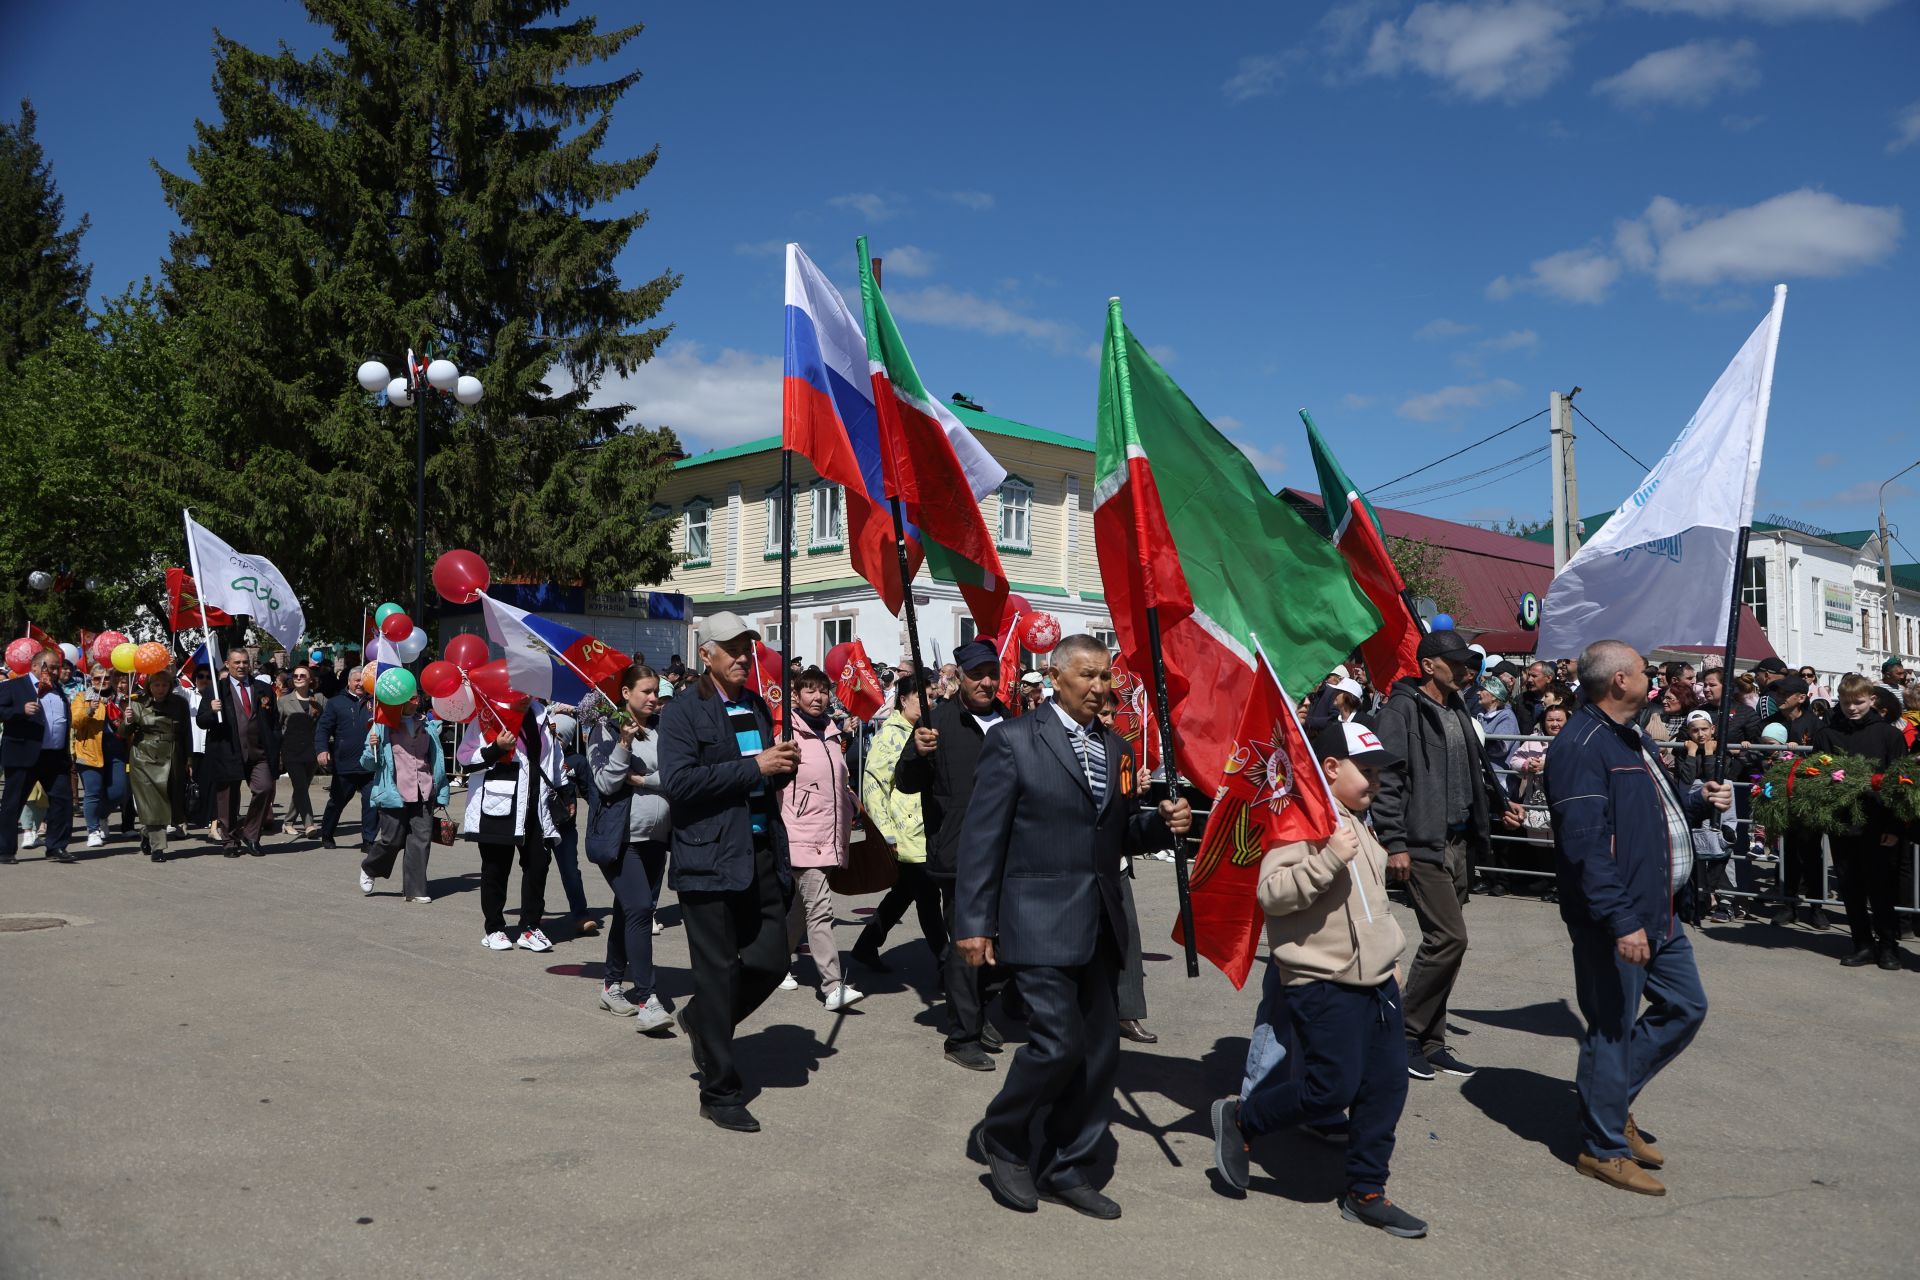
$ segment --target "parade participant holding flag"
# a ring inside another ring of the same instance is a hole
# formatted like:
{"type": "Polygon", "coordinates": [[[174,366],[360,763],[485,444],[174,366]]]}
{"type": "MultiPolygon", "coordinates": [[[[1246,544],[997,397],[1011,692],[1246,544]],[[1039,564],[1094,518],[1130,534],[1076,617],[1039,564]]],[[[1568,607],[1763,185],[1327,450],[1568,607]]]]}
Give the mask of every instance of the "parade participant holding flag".
{"type": "Polygon", "coordinates": [[[1355,720],[1325,725],[1312,743],[1322,777],[1295,779],[1302,792],[1330,796],[1337,825],[1324,837],[1276,845],[1267,851],[1259,868],[1258,902],[1265,913],[1272,963],[1284,987],[1302,1064],[1290,1079],[1272,1071],[1244,1098],[1227,1097],[1212,1104],[1216,1169],[1231,1186],[1244,1191],[1250,1183],[1249,1139],[1344,1111],[1349,1118],[1342,1217],[1406,1238],[1424,1237],[1428,1226],[1385,1198],[1396,1127],[1408,1092],[1397,967],[1405,940],[1385,897],[1387,853],[1360,816],[1371,806],[1381,771],[1400,763],[1374,732],[1355,720]]]}
{"type": "Polygon", "coordinates": [[[496,952],[519,948],[535,952],[551,951],[553,945],[543,931],[545,882],[552,859],[550,843],[560,838],[549,798],[555,766],[545,749],[545,708],[535,702],[526,711],[517,730],[494,720],[483,730],[484,715],[472,722],[457,754],[462,762],[485,771],[478,787],[470,783],[461,831],[478,842],[482,865],[483,946],[496,952]],[[504,918],[507,886],[517,849],[523,883],[517,939],[508,933],[504,918]]]}
{"type": "Polygon", "coordinates": [[[793,741],[800,749],[800,760],[792,781],[780,791],[780,807],[796,889],[788,917],[789,949],[797,946],[803,933],[820,979],[820,990],[828,1011],[837,1011],[865,999],[864,993],[843,981],[842,964],[833,930],[833,910],[829,871],[845,866],[856,801],[849,786],[842,731],[827,714],[831,684],[823,670],[809,667],[793,680],[793,741]]]}
{"type": "Polygon", "coordinates": [[[242,648],[226,654],[225,670],[195,714],[198,723],[206,732],[206,785],[214,789],[222,855],[234,859],[245,853],[264,857],[261,839],[273,803],[280,752],[280,722],[273,685],[253,675],[250,655],[242,648]],[[243,815],[240,808],[240,792],[243,782],[251,795],[243,815]]]}

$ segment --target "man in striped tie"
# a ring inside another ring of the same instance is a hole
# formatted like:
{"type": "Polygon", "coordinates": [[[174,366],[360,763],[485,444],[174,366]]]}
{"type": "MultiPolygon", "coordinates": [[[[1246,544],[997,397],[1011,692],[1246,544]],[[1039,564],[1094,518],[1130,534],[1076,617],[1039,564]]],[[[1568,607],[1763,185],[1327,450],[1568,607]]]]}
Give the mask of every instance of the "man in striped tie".
{"type": "Polygon", "coordinates": [[[974,1146],[988,1165],[995,1194],[1009,1207],[1032,1212],[1042,1197],[1098,1219],[1118,1218],[1121,1208],[1087,1181],[1096,1148],[1105,1135],[1119,1053],[1116,983],[1127,934],[1122,896],[1122,857],[1168,846],[1191,825],[1184,799],[1144,805],[1134,759],[1124,740],[1101,725],[1097,715],[1111,691],[1111,656],[1100,642],[1081,634],[1064,639],[1053,653],[1055,697],[1023,717],[996,725],[986,736],[959,844],[953,938],[967,964],[1007,964],[1029,1012],[1030,1041],[1016,1053],[1003,1087],[974,1133],[974,1146]],[[1032,1122],[1047,1112],[1041,1146],[1031,1144],[1032,1122]]]}

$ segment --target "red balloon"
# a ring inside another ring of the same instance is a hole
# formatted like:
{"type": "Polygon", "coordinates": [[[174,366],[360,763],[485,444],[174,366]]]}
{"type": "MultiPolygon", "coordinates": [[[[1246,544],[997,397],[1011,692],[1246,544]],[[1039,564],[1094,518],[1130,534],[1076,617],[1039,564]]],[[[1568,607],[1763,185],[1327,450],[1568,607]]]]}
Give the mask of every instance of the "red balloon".
{"type": "Polygon", "coordinates": [[[1010,593],[1003,610],[997,638],[1003,641],[1020,616],[1031,611],[1032,607],[1028,599],[1017,593],[1010,593]]]}
{"type": "Polygon", "coordinates": [[[506,661],[503,657],[470,669],[468,676],[476,691],[491,702],[503,702],[512,699],[516,693],[511,687],[506,661]]]}
{"type": "Polygon", "coordinates": [[[1062,628],[1056,617],[1043,612],[1032,612],[1024,615],[1020,620],[1021,644],[1030,651],[1036,653],[1046,653],[1055,648],[1062,638],[1062,628]]]}
{"type": "Polygon", "coordinates": [[[463,672],[471,672],[488,661],[489,653],[487,642],[482,636],[472,633],[465,633],[455,637],[445,645],[445,659],[463,672]]]}
{"type": "Polygon", "coordinates": [[[456,549],[444,553],[436,560],[433,571],[433,579],[436,590],[450,603],[465,604],[474,602],[485,592],[490,582],[490,572],[483,559],[471,551],[456,549]]]}
{"type": "Polygon", "coordinates": [[[440,660],[427,664],[422,670],[418,679],[419,688],[430,698],[443,698],[452,696],[460,687],[462,679],[461,669],[450,661],[440,660]]]}
{"type": "Polygon", "coordinates": [[[853,650],[853,642],[842,642],[829,649],[822,663],[822,670],[831,680],[838,681],[842,670],[851,657],[853,650]]]}
{"type": "Polygon", "coordinates": [[[5,657],[7,668],[16,675],[23,674],[29,670],[33,659],[44,647],[39,641],[26,637],[22,637],[11,642],[6,648],[5,657]]]}
{"type": "Polygon", "coordinates": [[[95,638],[90,654],[95,665],[106,666],[110,665],[110,656],[113,649],[119,645],[128,642],[128,637],[123,633],[113,630],[100,632],[95,638]]]}
{"type": "Polygon", "coordinates": [[[411,635],[415,628],[411,619],[403,613],[390,614],[380,626],[381,632],[387,640],[397,644],[407,639],[411,635]]]}

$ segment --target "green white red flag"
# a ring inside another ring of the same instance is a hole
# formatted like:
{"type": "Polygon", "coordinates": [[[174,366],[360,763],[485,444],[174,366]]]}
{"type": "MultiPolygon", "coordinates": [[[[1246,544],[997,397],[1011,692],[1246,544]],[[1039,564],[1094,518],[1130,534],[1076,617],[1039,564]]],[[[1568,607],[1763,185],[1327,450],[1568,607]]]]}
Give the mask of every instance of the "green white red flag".
{"type": "Polygon", "coordinates": [[[1320,519],[1323,531],[1344,556],[1354,579],[1383,618],[1379,630],[1359,646],[1374,688],[1386,691],[1401,677],[1420,675],[1417,648],[1423,630],[1405,601],[1406,584],[1391,559],[1384,531],[1371,504],[1349,479],[1306,409],[1299,414],[1306,428],[1322,500],[1320,519]]]}

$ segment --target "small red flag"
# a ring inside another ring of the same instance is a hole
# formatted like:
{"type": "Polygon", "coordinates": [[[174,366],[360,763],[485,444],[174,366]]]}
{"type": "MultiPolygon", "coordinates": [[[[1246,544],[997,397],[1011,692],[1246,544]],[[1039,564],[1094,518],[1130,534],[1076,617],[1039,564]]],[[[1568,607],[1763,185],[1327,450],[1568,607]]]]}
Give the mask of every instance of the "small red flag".
{"type": "Polygon", "coordinates": [[[28,620],[25,637],[39,642],[44,648],[58,651],[58,645],[51,635],[42,628],[28,620]]]}
{"type": "Polygon", "coordinates": [[[1005,632],[1000,638],[1000,675],[998,695],[1009,717],[1017,717],[1022,709],[1019,694],[1019,682],[1021,675],[1021,647],[1018,637],[1020,619],[1026,615],[1013,611],[1009,616],[1005,632]]]}
{"type": "Polygon", "coordinates": [[[783,655],[755,639],[753,643],[753,661],[749,666],[746,687],[759,694],[769,707],[774,732],[776,736],[781,732],[784,716],[781,675],[786,659],[783,655]]]}
{"type": "Polygon", "coordinates": [[[874,718],[885,704],[885,695],[861,640],[855,639],[844,656],[839,672],[829,671],[827,676],[834,680],[836,695],[851,714],[862,720],[874,718]]]}
{"type": "Polygon", "coordinates": [[[194,579],[186,569],[169,567],[166,571],[166,583],[170,612],[170,627],[175,632],[212,626],[223,626],[232,623],[232,617],[218,608],[208,608],[203,622],[202,607],[194,579]]]}
{"type": "MultiPolygon", "coordinates": [[[[1195,949],[1223,972],[1237,989],[1244,986],[1259,951],[1265,921],[1256,896],[1258,869],[1264,853],[1261,831],[1250,821],[1245,802],[1230,798],[1216,801],[1206,823],[1203,839],[1190,871],[1190,898],[1195,924],[1195,949]]],[[[1171,939],[1184,948],[1186,938],[1177,916],[1171,939]]]]}

